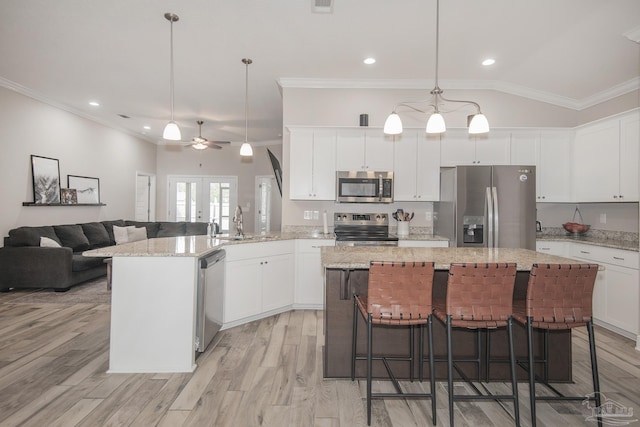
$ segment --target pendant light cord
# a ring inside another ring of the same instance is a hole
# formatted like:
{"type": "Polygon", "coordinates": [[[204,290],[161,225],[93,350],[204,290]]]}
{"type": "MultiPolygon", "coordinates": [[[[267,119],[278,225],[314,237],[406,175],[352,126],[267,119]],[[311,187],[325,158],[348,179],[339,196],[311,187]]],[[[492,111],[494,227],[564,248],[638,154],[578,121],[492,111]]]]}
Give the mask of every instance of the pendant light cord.
{"type": "Polygon", "coordinates": [[[174,21],[172,17],[170,20],[170,95],[171,117],[171,121],[174,122],[174,59],[173,36],[173,25],[174,21]]]}
{"type": "Polygon", "coordinates": [[[250,64],[252,64],[252,60],[249,58],[243,58],[242,61],[245,65],[246,70],[245,73],[245,139],[244,143],[248,143],[248,90],[249,84],[248,69],[250,64]]]}

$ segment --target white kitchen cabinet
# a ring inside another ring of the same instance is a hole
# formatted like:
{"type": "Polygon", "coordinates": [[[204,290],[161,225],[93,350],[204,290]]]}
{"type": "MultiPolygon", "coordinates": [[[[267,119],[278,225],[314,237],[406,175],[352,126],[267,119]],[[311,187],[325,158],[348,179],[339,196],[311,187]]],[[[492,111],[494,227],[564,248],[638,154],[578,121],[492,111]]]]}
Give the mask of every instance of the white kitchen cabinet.
{"type": "Polygon", "coordinates": [[[289,193],[292,200],[335,200],[336,158],[336,132],[331,130],[292,128],[290,138],[289,193]]]}
{"type": "Polygon", "coordinates": [[[536,251],[539,252],[551,255],[565,257],[567,256],[566,251],[566,247],[565,242],[559,241],[537,240],[536,243],[536,251]]]}
{"type": "Polygon", "coordinates": [[[389,171],[393,170],[393,164],[394,146],[392,137],[385,136],[382,129],[344,129],[337,132],[337,142],[336,148],[337,154],[336,167],[338,171],[389,171]]]}
{"type": "Polygon", "coordinates": [[[511,165],[536,165],[536,202],[566,202],[571,200],[571,183],[572,177],[571,173],[572,143],[573,132],[569,130],[560,130],[556,131],[520,131],[511,133],[511,165]]]}
{"type": "Polygon", "coordinates": [[[639,199],[638,191],[639,139],[639,113],[637,109],[634,112],[604,120],[577,128],[574,151],[574,186],[575,202],[633,202],[639,199]]]}
{"type": "Polygon", "coordinates": [[[601,265],[594,290],[593,299],[593,316],[597,323],[609,329],[633,339],[640,335],[640,277],[639,273],[640,261],[640,255],[634,251],[628,251],[589,245],[578,243],[568,242],[568,254],[571,258],[601,265]]]}
{"type": "Polygon", "coordinates": [[[224,323],[226,324],[250,317],[257,317],[289,307],[293,304],[294,286],[294,268],[293,241],[279,241],[277,242],[245,243],[226,247],[227,255],[225,275],[225,304],[224,323]]]}
{"type": "Polygon", "coordinates": [[[448,241],[424,240],[410,240],[400,239],[398,242],[398,247],[449,247],[448,241]]]}
{"type": "Polygon", "coordinates": [[[469,135],[466,129],[451,129],[441,135],[441,166],[474,165],[506,165],[510,164],[510,132],[497,130],[481,135],[469,135]]]}
{"type": "Polygon", "coordinates": [[[394,143],[394,201],[439,201],[440,163],[440,136],[427,135],[423,130],[406,130],[400,135],[396,136],[394,143]]]}
{"type": "Polygon", "coordinates": [[[324,271],[321,261],[321,248],[324,246],[334,246],[336,242],[332,239],[301,239],[296,241],[295,284],[294,304],[295,308],[308,309],[322,309],[324,306],[324,271]]]}

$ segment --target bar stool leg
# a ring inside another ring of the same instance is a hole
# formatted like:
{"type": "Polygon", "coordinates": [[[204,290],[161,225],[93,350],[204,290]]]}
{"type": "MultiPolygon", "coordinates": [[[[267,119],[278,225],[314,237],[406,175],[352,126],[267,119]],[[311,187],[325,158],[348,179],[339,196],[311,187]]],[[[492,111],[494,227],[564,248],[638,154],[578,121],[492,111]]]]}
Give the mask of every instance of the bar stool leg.
{"type": "Polygon", "coordinates": [[[513,321],[510,316],[507,322],[507,326],[509,338],[509,344],[510,364],[512,380],[512,391],[514,398],[514,415],[516,423],[516,426],[520,427],[519,406],[518,391],[517,387],[516,368],[515,355],[513,335],[513,321]]]}
{"type": "Polygon", "coordinates": [[[415,349],[414,336],[414,332],[415,330],[413,325],[412,324],[409,328],[410,339],[409,340],[409,359],[410,367],[409,365],[410,373],[410,381],[413,382],[414,380],[414,355],[415,349]]]}
{"type": "Polygon", "coordinates": [[[454,427],[454,412],[453,373],[452,346],[452,340],[451,336],[452,330],[451,321],[451,315],[447,315],[446,329],[447,339],[447,358],[448,380],[449,407],[450,423],[450,427],[454,427]]]}
{"type": "Polygon", "coordinates": [[[367,422],[369,426],[371,423],[371,410],[372,388],[372,328],[372,315],[369,313],[367,321],[367,397],[367,422]]]}
{"type": "MultiPolygon", "coordinates": [[[[594,390],[596,405],[597,408],[600,408],[601,404],[600,391],[598,369],[597,367],[596,350],[594,332],[593,325],[593,321],[591,320],[586,324],[589,338],[590,354],[591,359],[592,375],[594,390]]],[[[602,421],[600,417],[598,419],[598,427],[602,427],[602,421]]]]}
{"type": "Polygon", "coordinates": [[[536,427],[535,390],[535,364],[534,357],[533,340],[533,336],[532,319],[528,316],[526,326],[527,330],[528,350],[529,372],[529,386],[531,413],[531,423],[532,427],[536,427]]]}
{"type": "Polygon", "coordinates": [[[436,392],[435,388],[436,384],[435,377],[434,356],[433,345],[433,327],[432,329],[433,319],[431,315],[428,318],[427,329],[428,327],[429,341],[429,358],[430,380],[432,408],[432,422],[435,427],[436,424],[436,392]]]}
{"type": "Polygon", "coordinates": [[[352,338],[352,349],[351,372],[351,380],[354,381],[355,379],[355,371],[356,357],[357,335],[357,321],[359,313],[358,312],[357,304],[354,297],[353,323],[352,338]]]}

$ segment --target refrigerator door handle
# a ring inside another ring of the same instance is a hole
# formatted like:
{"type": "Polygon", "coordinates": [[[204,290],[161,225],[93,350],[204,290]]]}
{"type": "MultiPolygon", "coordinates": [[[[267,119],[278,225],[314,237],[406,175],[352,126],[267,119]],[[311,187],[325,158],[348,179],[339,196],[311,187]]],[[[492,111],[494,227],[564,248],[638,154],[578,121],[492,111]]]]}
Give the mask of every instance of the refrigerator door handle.
{"type": "Polygon", "coordinates": [[[487,187],[486,190],[485,205],[486,207],[488,235],[488,243],[487,247],[492,248],[494,245],[493,233],[494,223],[494,216],[493,199],[492,194],[491,187],[487,187]]]}
{"type": "Polygon", "coordinates": [[[492,186],[493,205],[494,229],[495,230],[494,235],[494,247],[498,247],[500,242],[499,237],[499,212],[498,203],[497,188],[492,186]]]}

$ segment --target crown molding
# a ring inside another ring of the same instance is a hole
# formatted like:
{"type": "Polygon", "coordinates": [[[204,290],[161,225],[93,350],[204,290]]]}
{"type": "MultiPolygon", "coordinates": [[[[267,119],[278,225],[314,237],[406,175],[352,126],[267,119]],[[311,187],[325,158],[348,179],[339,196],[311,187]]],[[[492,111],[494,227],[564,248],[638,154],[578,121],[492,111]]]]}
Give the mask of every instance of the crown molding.
{"type": "MultiPolygon", "coordinates": [[[[640,76],[582,99],[577,99],[566,97],[516,84],[493,80],[439,80],[439,86],[444,89],[467,90],[493,90],[579,111],[628,93],[640,90],[640,76]]],[[[431,90],[434,86],[434,80],[422,79],[327,79],[302,78],[281,78],[277,81],[280,88],[329,89],[380,89],[413,90],[431,90]]]]}

